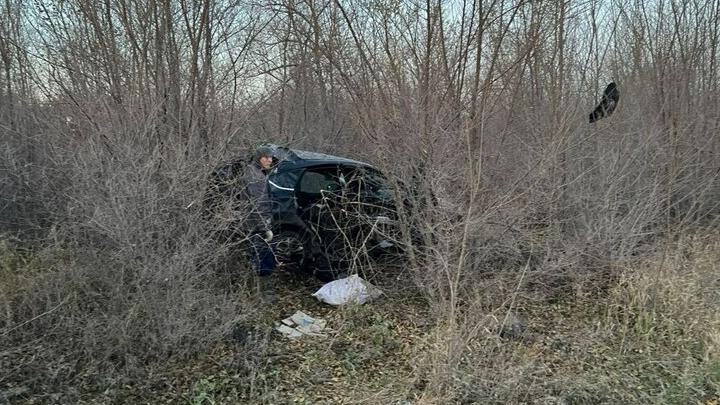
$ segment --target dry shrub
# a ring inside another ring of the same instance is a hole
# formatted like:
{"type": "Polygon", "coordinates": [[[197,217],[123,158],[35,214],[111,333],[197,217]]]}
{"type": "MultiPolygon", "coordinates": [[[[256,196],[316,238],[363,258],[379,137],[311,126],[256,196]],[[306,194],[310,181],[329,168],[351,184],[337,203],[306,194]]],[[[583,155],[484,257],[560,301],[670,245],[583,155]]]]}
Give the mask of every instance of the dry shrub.
{"type": "Polygon", "coordinates": [[[720,326],[720,297],[718,293],[718,237],[715,233],[706,236],[684,237],[677,242],[669,243],[666,252],[659,250],[654,258],[646,257],[626,261],[620,279],[610,285],[604,299],[579,299],[548,305],[525,295],[520,287],[523,281],[515,278],[515,289],[508,288],[512,282],[508,279],[482,283],[466,289],[470,293],[455,317],[439,323],[416,349],[414,370],[421,403],[549,403],[684,403],[714,399],[720,391],[720,363],[717,331],[720,326]],[[516,339],[499,337],[500,326],[510,310],[525,314],[528,329],[516,339]],[[496,294],[505,296],[508,300],[498,305],[496,294]],[[503,289],[497,294],[487,289],[503,289]]]}
{"type": "MultiPolygon", "coordinates": [[[[1,369],[12,371],[0,378],[0,385],[24,385],[37,395],[58,392],[65,401],[73,401],[90,392],[101,392],[124,381],[140,382],[152,375],[162,374],[169,360],[191,359],[231,335],[233,326],[254,318],[259,311],[250,304],[248,287],[242,283],[218,285],[218,258],[228,253],[228,248],[207,237],[197,204],[187,209],[189,203],[201,197],[207,172],[202,159],[195,159],[177,150],[137,147],[149,130],[140,116],[136,120],[111,116],[98,131],[87,132],[89,138],[77,145],[69,143],[65,126],[57,133],[48,132],[35,152],[43,154],[45,165],[39,173],[22,173],[29,189],[53,191],[40,199],[45,206],[42,215],[52,224],[44,238],[24,241],[22,245],[4,240],[0,307],[5,315],[0,319],[1,369]],[[96,132],[112,134],[103,140],[96,132]],[[74,386],[73,381],[81,381],[84,386],[74,386]]],[[[231,262],[228,271],[238,274],[248,273],[241,262],[231,262]]]]}
{"type": "MultiPolygon", "coordinates": [[[[717,389],[717,362],[705,354],[717,349],[697,349],[716,345],[717,293],[710,291],[708,264],[714,260],[712,240],[697,241],[692,249],[702,250],[692,256],[705,259],[668,262],[666,271],[647,273],[648,264],[675,235],[693,234],[700,229],[714,229],[715,212],[709,199],[716,191],[712,175],[690,176],[688,172],[670,180],[663,161],[668,152],[662,127],[639,128],[640,117],[630,117],[599,128],[557,128],[567,135],[540,142],[502,151],[506,156],[484,162],[484,171],[478,171],[476,157],[462,155],[460,161],[435,160],[430,171],[430,186],[440,201],[417,219],[431,244],[417,247],[422,254],[411,269],[438,324],[417,349],[416,374],[422,403],[625,403],[676,402],[707,398],[717,389]],[[649,350],[646,336],[627,332],[627,320],[614,319],[598,327],[598,319],[609,312],[604,303],[622,296],[634,302],[617,303],[611,308],[639,307],[646,318],[672,320],[652,327],[670,338],[656,339],[649,350]],[[518,312],[527,319],[529,332],[518,341],[499,338],[505,315],[518,312]],[[648,302],[663,301],[662,317],[646,308],[648,302]],[[698,202],[694,209],[684,209],[673,201],[684,198],[698,202]],[[642,298],[652,290],[655,298],[642,298]],[[707,190],[699,195],[690,190],[707,190]],[[638,352],[627,349],[639,345],[638,352]]],[[[689,248],[684,242],[670,247],[668,255],[680,255],[689,248]]],[[[676,156],[678,167],[690,166],[693,158],[689,155],[676,156]]],[[[437,143],[449,147],[454,140],[437,136],[437,143]]],[[[536,128],[553,127],[540,115],[536,128]]],[[[538,131],[528,123],[529,132],[538,131]]]]}
{"type": "MultiPolygon", "coordinates": [[[[196,212],[185,208],[202,194],[203,177],[235,141],[254,143],[266,132],[293,145],[371,160],[416,189],[415,209],[401,214],[408,269],[440,326],[431,334],[423,368],[432,376],[425,400],[483,402],[521,401],[616,402],[662,399],[655,388],[646,397],[612,384],[634,378],[627,370],[625,352],[614,363],[577,354],[575,364],[600,363],[596,370],[580,370],[586,384],[570,373],[547,377],[545,365],[530,359],[535,352],[497,341],[497,319],[509,310],[571,306],[593,297],[617,300],[605,334],[591,328],[580,315],[574,318],[587,337],[577,342],[579,349],[616,348],[617,341],[691,345],[693,332],[705,336],[708,356],[716,351],[717,334],[705,329],[711,302],[698,297],[713,280],[697,283],[698,274],[677,272],[681,262],[666,261],[659,272],[646,273],[645,260],[675,235],[719,225],[717,77],[717,19],[706,2],[646,2],[630,8],[602,2],[501,2],[494,8],[483,3],[404,5],[387,8],[359,1],[317,8],[312,4],[203,3],[201,8],[156,7],[154,20],[125,3],[62,2],[26,7],[23,2],[4,2],[1,39],[0,108],[0,225],[3,232],[21,236],[22,244],[5,250],[2,307],[2,369],[14,370],[3,382],[61,385],[83,372],[116,369],[119,375],[137,373],[145,362],[193,355],[219,339],[236,317],[251,317],[244,287],[216,288],[216,266],[231,249],[215,247],[199,227],[196,212]],[[615,115],[589,126],[585,120],[601,85],[612,76],[623,94],[615,115]],[[670,337],[668,342],[650,340],[657,330],[670,337]]],[[[350,252],[359,273],[374,274],[362,251],[350,252]]],[[[677,376],[676,363],[660,363],[677,376]]]]}

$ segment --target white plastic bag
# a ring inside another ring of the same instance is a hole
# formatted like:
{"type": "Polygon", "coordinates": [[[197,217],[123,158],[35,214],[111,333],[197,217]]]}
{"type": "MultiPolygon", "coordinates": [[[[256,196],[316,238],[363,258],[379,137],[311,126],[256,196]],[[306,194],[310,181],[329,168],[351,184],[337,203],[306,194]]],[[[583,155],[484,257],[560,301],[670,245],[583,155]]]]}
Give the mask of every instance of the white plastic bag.
{"type": "Polygon", "coordinates": [[[359,304],[363,304],[382,295],[382,291],[370,283],[364,280],[357,275],[352,275],[346,278],[340,279],[327,283],[312,295],[321,301],[332,305],[339,306],[351,303],[359,304]]]}

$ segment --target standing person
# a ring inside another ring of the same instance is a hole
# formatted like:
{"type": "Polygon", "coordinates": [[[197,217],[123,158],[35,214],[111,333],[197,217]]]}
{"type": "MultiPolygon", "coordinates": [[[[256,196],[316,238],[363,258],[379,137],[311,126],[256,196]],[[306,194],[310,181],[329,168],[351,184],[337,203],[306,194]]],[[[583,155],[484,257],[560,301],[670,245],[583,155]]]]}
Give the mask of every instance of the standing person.
{"type": "Polygon", "coordinates": [[[271,228],[272,207],[267,184],[268,176],[273,164],[273,152],[271,148],[266,146],[260,146],[254,150],[252,160],[245,168],[243,176],[244,190],[244,196],[248,202],[249,211],[243,227],[247,233],[249,243],[250,255],[254,269],[260,278],[260,287],[263,293],[272,294],[272,285],[269,278],[275,268],[275,257],[270,246],[273,235],[271,228]]]}

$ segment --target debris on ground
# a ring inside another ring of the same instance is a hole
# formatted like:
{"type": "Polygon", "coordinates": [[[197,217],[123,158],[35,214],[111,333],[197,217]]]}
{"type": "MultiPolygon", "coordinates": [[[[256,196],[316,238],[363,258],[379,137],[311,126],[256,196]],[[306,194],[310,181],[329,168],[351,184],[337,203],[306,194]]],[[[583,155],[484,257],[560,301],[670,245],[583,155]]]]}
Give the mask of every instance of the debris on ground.
{"type": "Polygon", "coordinates": [[[314,318],[301,311],[297,311],[292,316],[281,320],[282,324],[278,324],[275,329],[276,330],[289,338],[293,339],[305,336],[309,336],[322,337],[326,336],[323,331],[326,327],[327,322],[323,319],[318,318],[314,318]]]}
{"type": "Polygon", "coordinates": [[[312,295],[322,302],[337,306],[348,304],[363,304],[372,300],[380,297],[383,293],[380,289],[363,279],[357,275],[351,275],[351,276],[330,282],[324,285],[316,292],[312,295]]]}
{"type": "Polygon", "coordinates": [[[502,319],[502,324],[499,331],[500,336],[505,338],[514,339],[521,338],[525,332],[526,328],[526,322],[519,314],[514,311],[510,310],[504,315],[504,319],[502,319]]]}

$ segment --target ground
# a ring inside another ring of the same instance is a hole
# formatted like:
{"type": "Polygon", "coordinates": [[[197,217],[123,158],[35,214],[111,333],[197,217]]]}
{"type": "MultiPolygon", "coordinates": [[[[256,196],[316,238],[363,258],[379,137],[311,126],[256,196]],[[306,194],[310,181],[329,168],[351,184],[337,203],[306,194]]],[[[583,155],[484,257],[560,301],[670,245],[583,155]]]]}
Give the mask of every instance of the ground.
{"type": "MultiPolygon", "coordinates": [[[[367,305],[336,308],[320,302],[310,295],[323,284],[312,278],[296,277],[282,272],[277,275],[278,301],[265,310],[265,319],[258,324],[241,326],[234,337],[241,341],[254,340],[264,346],[257,375],[251,378],[252,386],[239,389],[233,387],[233,377],[219,369],[221,376],[212,375],[193,384],[185,395],[193,403],[203,403],[204,398],[225,402],[243,401],[273,403],[297,403],[328,404],[390,401],[397,403],[413,400],[413,392],[395,391],[399,387],[408,387],[414,378],[411,357],[418,342],[431,326],[428,319],[426,306],[419,297],[408,297],[383,288],[389,277],[374,280],[387,294],[383,297],[367,305]],[[329,329],[327,336],[322,338],[308,337],[292,340],[272,331],[275,322],[291,315],[299,309],[313,316],[327,320],[329,329]]],[[[237,359],[233,359],[232,345],[228,345],[225,352],[219,351],[212,360],[219,364],[237,363],[237,359]]],[[[392,273],[395,283],[403,273],[392,273]]]]}
{"type": "MultiPolygon", "coordinates": [[[[462,302],[458,307],[457,323],[442,323],[443,314],[424,297],[410,273],[396,266],[366,277],[386,293],[382,298],[366,304],[338,308],[322,303],[310,295],[324,284],[315,278],[280,271],[274,275],[278,301],[268,305],[255,296],[258,318],[234,325],[222,341],[196,357],[163,360],[143,368],[144,376],[113,379],[100,388],[87,384],[98,376],[77,375],[68,391],[76,403],[288,404],[401,404],[429,403],[487,404],[522,403],[563,404],[652,403],[717,405],[720,382],[720,360],[697,334],[714,328],[697,324],[694,317],[716,323],[717,302],[702,295],[693,297],[694,284],[681,289],[679,280],[690,277],[687,270],[674,274],[626,281],[604,295],[547,302],[518,297],[514,309],[525,319],[525,330],[519,336],[501,337],[498,321],[506,312],[462,302]],[[327,336],[291,340],[274,331],[275,323],[299,310],[328,321],[327,336]],[[708,306],[705,312],[676,312],[685,305],[688,309],[708,306]],[[668,300],[673,297],[688,299],[694,306],[668,300]],[[651,306],[637,297],[653,296],[651,306]],[[650,290],[671,284],[676,290],[650,290]],[[654,279],[669,281],[655,285],[654,279]],[[663,310],[663,302],[674,303],[663,310]]],[[[62,394],[27,397],[25,393],[5,390],[16,403],[64,403],[62,394]]],[[[718,282],[714,264],[696,267],[705,292],[713,293],[712,284],[718,282]]]]}

